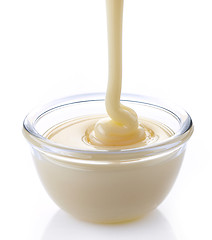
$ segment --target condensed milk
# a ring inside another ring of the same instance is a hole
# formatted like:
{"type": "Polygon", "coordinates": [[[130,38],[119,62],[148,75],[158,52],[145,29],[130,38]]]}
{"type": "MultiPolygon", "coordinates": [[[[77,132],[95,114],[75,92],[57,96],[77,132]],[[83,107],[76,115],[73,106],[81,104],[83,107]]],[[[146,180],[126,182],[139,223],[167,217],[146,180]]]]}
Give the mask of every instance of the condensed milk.
{"type": "Polygon", "coordinates": [[[66,124],[61,123],[63,126],[54,127],[54,131],[58,134],[52,132],[51,134],[45,136],[57,143],[72,147],[72,143],[76,147],[76,139],[80,139],[77,143],[78,145],[86,149],[89,147],[91,149],[95,146],[101,147],[107,149],[114,149],[115,145],[117,149],[130,148],[142,146],[171,136],[172,134],[170,129],[167,133],[164,128],[159,127],[160,123],[155,124],[148,120],[148,128],[144,126],[142,119],[139,120],[136,112],[132,109],[120,103],[121,88],[122,82],[122,29],[123,7],[123,0],[106,0],[108,34],[108,47],[109,65],[108,84],[105,102],[108,117],[99,118],[99,120],[95,122],[96,117],[94,116],[92,120],[85,116],[85,118],[79,121],[74,119],[72,123],[66,124]],[[75,140],[70,142],[68,134],[75,132],[75,140]],[[64,128],[69,125],[68,129],[64,128]],[[62,132],[58,130],[62,128],[62,132]],[[82,144],[86,142],[90,144],[82,144]],[[49,137],[53,135],[55,137],[49,137]]]}
{"type": "Polygon", "coordinates": [[[193,132],[193,126],[191,118],[184,110],[167,106],[150,98],[129,96],[129,100],[120,103],[122,75],[122,28],[123,0],[106,0],[108,24],[109,74],[108,85],[105,102],[107,115],[103,115],[99,109],[99,103],[103,109],[102,99],[97,97],[85,100],[82,96],[58,100],[33,111],[25,118],[23,133],[31,146],[33,158],[40,178],[47,192],[59,207],[74,216],[82,220],[100,223],[114,223],[132,220],[143,216],[157,207],[167,195],[174,183],[180,169],[186,148],[186,144],[193,132]]]}

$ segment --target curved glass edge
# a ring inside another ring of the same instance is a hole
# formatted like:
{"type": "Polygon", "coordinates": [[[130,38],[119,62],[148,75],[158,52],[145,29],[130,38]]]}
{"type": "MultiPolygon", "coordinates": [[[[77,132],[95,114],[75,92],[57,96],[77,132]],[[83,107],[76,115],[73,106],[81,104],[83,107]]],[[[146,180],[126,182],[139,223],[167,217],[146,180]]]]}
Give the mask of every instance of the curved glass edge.
{"type": "Polygon", "coordinates": [[[172,106],[156,98],[146,96],[130,94],[122,94],[121,101],[136,102],[155,106],[155,107],[164,109],[171,113],[181,121],[182,128],[176,134],[164,141],[147,146],[133,149],[115,150],[105,150],[91,151],[74,149],[58,144],[52,142],[41,135],[37,132],[34,126],[41,116],[56,108],[71,104],[82,102],[95,101],[104,101],[105,93],[91,93],[89,94],[84,94],[71,96],[55,100],[36,108],[27,115],[24,120],[23,125],[23,134],[32,146],[38,150],[47,153],[51,154],[55,154],[62,157],[66,157],[68,162],[72,161],[71,158],[80,159],[92,159],[92,155],[95,155],[95,160],[97,157],[101,160],[107,158],[105,159],[115,160],[117,159],[116,155],[119,155],[117,160],[120,160],[120,155],[122,160],[126,159],[128,154],[133,154],[134,158],[139,159],[142,157],[146,157],[162,153],[166,151],[175,149],[179,148],[182,144],[186,143],[191,136],[194,129],[191,117],[185,110],[180,107],[176,106],[172,106]]]}

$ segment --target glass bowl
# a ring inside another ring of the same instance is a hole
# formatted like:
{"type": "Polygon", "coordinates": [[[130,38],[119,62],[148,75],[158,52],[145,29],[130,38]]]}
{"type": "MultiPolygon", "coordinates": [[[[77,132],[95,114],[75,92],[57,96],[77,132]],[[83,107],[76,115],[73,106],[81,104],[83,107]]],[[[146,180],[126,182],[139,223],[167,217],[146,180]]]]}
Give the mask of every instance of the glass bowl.
{"type": "Polygon", "coordinates": [[[49,195],[59,207],[74,216],[82,220],[100,223],[114,223],[136,219],[143,216],[154,209],[162,202],[169,192],[173,185],[180,169],[186,148],[186,144],[193,132],[193,126],[191,118],[187,112],[176,106],[172,106],[157,99],[149,97],[136,95],[123,94],[120,101],[125,105],[130,107],[136,111],[139,117],[148,118],[163,123],[174,132],[174,135],[160,142],[137,148],[132,149],[110,150],[99,149],[90,151],[81,149],[75,149],[55,143],[44,137],[44,133],[52,127],[62,122],[72,119],[94,115],[105,114],[104,98],[104,94],[93,94],[78,95],[56,100],[37,108],[28,114],[25,119],[23,125],[23,133],[31,147],[32,154],[39,177],[49,195]]]}

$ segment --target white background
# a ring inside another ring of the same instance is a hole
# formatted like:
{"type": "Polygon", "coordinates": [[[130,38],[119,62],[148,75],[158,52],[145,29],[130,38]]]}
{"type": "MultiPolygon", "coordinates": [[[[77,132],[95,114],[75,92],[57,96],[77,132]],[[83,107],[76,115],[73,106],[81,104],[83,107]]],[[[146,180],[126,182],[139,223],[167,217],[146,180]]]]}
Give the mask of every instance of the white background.
{"type": "Polygon", "coordinates": [[[138,0],[125,0],[124,12],[123,49],[123,92],[143,94],[164,98],[184,107],[192,116],[195,127],[195,131],[188,145],[187,151],[182,168],[174,188],[159,208],[147,217],[138,221],[121,225],[97,225],[78,221],[62,212],[47,195],[42,186],[35,170],[27,143],[22,135],[22,122],[25,116],[33,107],[56,98],[73,94],[91,92],[105,92],[107,80],[107,41],[105,5],[105,0],[0,0],[0,77],[1,83],[0,94],[1,102],[0,129],[1,151],[0,174],[0,239],[42,240],[81,239],[105,239],[186,240],[212,239],[211,219],[212,211],[212,112],[212,93],[211,89],[212,71],[212,0],[150,0],[146,1],[138,0]]]}

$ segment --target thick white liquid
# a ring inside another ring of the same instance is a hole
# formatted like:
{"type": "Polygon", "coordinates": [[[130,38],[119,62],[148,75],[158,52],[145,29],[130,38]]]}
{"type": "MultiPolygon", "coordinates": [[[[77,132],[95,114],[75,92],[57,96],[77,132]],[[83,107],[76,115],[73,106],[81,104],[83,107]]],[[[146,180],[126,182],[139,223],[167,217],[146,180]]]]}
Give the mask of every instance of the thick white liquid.
{"type": "MultiPolygon", "coordinates": [[[[127,158],[123,159],[121,152],[116,152],[114,161],[103,150],[110,150],[117,146],[103,148],[89,143],[86,139],[86,131],[89,131],[88,126],[92,126],[100,117],[88,117],[62,123],[50,129],[45,134],[50,140],[71,148],[87,150],[94,150],[92,154],[87,154],[86,159],[81,158],[80,154],[73,156],[65,156],[58,154],[51,154],[33,151],[34,161],[40,177],[47,191],[54,201],[63,209],[74,216],[83,220],[101,223],[114,223],[131,220],[135,219],[144,215],[158,206],[166,196],[170,190],[175,180],[181,165],[184,154],[185,147],[164,151],[161,155],[150,150],[145,156],[136,156],[126,150],[127,158]],[[96,154],[99,150],[100,154],[96,154]]],[[[155,131],[150,135],[148,147],[156,141],[162,141],[171,136],[172,132],[167,128],[157,122],[151,122],[146,119],[142,121],[147,129],[148,126],[155,131]]],[[[137,145],[131,145],[132,149],[137,145]]],[[[128,146],[122,146],[123,149],[128,146]]]]}
{"type": "Polygon", "coordinates": [[[123,7],[124,0],[106,0],[107,15],[108,37],[108,47],[109,65],[108,84],[105,102],[107,112],[110,117],[100,121],[95,125],[93,134],[94,136],[91,140],[92,144],[96,145],[109,146],[114,146],[114,143],[118,143],[120,145],[129,145],[136,142],[144,141],[147,136],[143,128],[139,126],[137,114],[130,108],[121,104],[120,100],[122,81],[122,29],[123,7]]]}
{"type": "MultiPolygon", "coordinates": [[[[114,146],[102,146],[102,142],[98,144],[97,139],[95,139],[96,143],[95,145],[91,144],[95,141],[90,138],[95,138],[93,131],[93,127],[95,126],[96,122],[104,118],[104,116],[88,116],[81,118],[73,119],[57,125],[53,127],[46,132],[45,137],[58,144],[72,148],[76,149],[87,150],[100,150],[105,149],[103,150],[131,149],[141,147],[152,144],[156,142],[165,140],[174,134],[171,129],[160,123],[147,119],[142,119],[139,123],[139,127],[143,128],[145,132],[146,136],[145,141],[133,142],[132,140],[131,144],[121,145],[119,141],[116,141],[117,139],[113,142],[113,139],[110,139],[114,146]]],[[[128,144],[132,138],[128,139],[125,137],[128,144]]]]}

